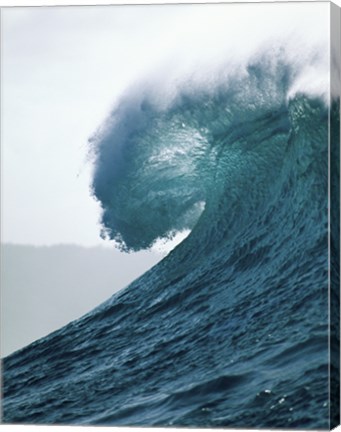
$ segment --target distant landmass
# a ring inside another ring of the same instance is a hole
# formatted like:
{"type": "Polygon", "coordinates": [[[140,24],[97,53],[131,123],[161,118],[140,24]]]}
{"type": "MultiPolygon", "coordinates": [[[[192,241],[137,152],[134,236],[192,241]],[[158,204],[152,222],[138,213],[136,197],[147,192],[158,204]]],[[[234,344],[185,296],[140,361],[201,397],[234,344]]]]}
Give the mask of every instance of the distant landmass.
{"type": "Polygon", "coordinates": [[[102,247],[84,247],[73,245],[39,246],[5,244],[1,246],[1,355],[5,356],[59,328],[89,311],[134,280],[161,259],[163,255],[146,251],[133,254],[125,254],[113,249],[102,247]]]}

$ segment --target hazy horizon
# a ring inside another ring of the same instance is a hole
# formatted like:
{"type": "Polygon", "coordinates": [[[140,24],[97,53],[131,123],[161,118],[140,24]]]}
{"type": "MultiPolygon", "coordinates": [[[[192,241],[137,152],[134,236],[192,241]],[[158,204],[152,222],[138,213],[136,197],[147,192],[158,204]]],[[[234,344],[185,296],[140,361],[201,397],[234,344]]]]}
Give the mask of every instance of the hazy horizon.
{"type": "Polygon", "coordinates": [[[80,317],[94,308],[130,283],[162,259],[164,255],[151,251],[145,251],[133,254],[122,253],[115,249],[102,246],[90,246],[86,247],[73,244],[63,244],[47,246],[1,243],[1,357],[6,356],[80,317]]]}
{"type": "Polygon", "coordinates": [[[186,236],[187,232],[181,233],[165,245],[163,241],[157,242],[152,250],[134,254],[124,254],[115,249],[113,242],[101,239],[101,204],[92,197],[91,181],[94,168],[89,157],[89,138],[94,134],[126,87],[143,72],[156,53],[149,48],[160,46],[154,34],[167,37],[166,26],[180,18],[178,8],[138,8],[132,11],[121,8],[102,8],[94,6],[80,8],[10,8],[2,10],[2,95],[1,188],[1,239],[7,251],[12,247],[17,253],[2,253],[2,352],[8,353],[52,331],[87,312],[152,266],[186,236]],[[63,256],[51,257],[59,245],[68,249],[74,245],[82,247],[84,263],[73,267],[70,262],[79,260],[80,249],[72,249],[74,254],[59,273],[56,263],[65,260],[63,256]],[[72,296],[73,301],[65,302],[65,295],[72,296]],[[85,280],[90,267],[93,273],[85,280]],[[35,265],[30,269],[28,264],[33,260],[35,265]]]}

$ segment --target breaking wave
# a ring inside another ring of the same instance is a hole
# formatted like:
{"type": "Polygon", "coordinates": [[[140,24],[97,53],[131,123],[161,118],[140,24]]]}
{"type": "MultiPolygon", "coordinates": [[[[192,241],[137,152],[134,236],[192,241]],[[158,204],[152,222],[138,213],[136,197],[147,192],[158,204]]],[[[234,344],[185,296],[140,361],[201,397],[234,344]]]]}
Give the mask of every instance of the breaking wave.
{"type": "Polygon", "coordinates": [[[170,238],[180,231],[191,229],[189,236],[155,267],[87,315],[4,360],[4,421],[19,423],[135,425],[329,429],[328,345],[328,119],[332,118],[335,137],[339,128],[339,105],[328,101],[328,77],[323,73],[326,63],[319,49],[306,51],[300,56],[292,56],[280,44],[276,49],[261,51],[243,57],[243,62],[222,62],[213,74],[210,68],[171,79],[142,81],[126,90],[102,127],[90,140],[94,167],[92,190],[102,207],[103,236],[113,239],[122,250],[133,251],[151,247],[159,238],[170,238]],[[305,76],[319,78],[306,84],[305,76]]]}

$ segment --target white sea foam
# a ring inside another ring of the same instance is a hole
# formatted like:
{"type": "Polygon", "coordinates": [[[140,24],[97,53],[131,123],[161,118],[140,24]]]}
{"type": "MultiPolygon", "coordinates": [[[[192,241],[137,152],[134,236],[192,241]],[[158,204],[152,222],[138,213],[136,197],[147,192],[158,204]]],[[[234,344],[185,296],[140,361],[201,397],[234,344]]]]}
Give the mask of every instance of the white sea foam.
{"type": "Polygon", "coordinates": [[[146,90],[157,105],[166,107],[176,96],[178,86],[184,83],[189,86],[202,85],[206,87],[215,86],[218,80],[228,80],[230,76],[247,74],[247,65],[266,55],[275,59],[279,56],[298,73],[288,94],[289,99],[299,92],[327,98],[329,84],[329,3],[320,3],[232,4],[210,5],[186,5],[179,7],[179,11],[163,35],[157,40],[151,41],[151,48],[145,59],[143,68],[136,77],[140,91],[146,90]]]}

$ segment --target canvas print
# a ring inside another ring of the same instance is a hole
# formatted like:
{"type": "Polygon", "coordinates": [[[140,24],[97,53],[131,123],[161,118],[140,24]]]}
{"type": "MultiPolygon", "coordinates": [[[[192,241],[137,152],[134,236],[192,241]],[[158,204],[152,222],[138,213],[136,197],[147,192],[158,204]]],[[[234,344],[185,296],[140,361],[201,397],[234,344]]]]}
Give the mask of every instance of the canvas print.
{"type": "Polygon", "coordinates": [[[1,233],[1,334],[2,424],[190,427],[266,429],[331,429],[339,424],[339,328],[340,298],[339,287],[340,8],[328,2],[244,3],[62,7],[10,7],[1,9],[2,38],[1,233]]]}

